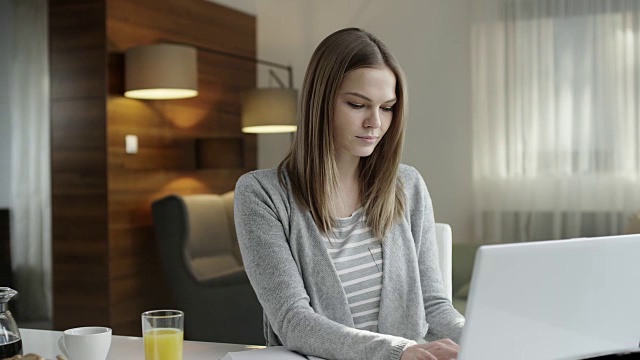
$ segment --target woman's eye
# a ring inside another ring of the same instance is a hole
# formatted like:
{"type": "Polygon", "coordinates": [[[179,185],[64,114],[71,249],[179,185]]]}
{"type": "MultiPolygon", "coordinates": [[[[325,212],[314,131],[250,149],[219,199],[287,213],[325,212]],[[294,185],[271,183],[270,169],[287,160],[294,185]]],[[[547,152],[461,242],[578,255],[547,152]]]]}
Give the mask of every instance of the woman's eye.
{"type": "Polygon", "coordinates": [[[393,107],[382,107],[381,109],[386,112],[391,112],[393,111],[393,107]]]}
{"type": "Polygon", "coordinates": [[[348,102],[348,103],[352,108],[356,109],[360,109],[364,107],[364,105],[360,104],[359,104],[348,102]]]}

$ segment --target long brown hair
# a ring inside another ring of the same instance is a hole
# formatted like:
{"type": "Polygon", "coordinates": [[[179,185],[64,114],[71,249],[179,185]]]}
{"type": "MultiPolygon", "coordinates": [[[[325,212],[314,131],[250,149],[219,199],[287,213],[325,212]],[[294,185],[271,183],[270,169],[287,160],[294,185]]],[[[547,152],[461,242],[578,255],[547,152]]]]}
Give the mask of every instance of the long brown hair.
{"type": "Polygon", "coordinates": [[[360,158],[359,168],[360,191],[368,224],[376,236],[382,239],[394,223],[404,215],[405,202],[402,184],[397,175],[404,140],[405,116],[407,102],[406,79],[401,67],[384,43],[372,34],[357,28],[346,28],[333,33],[322,41],[312,55],[304,80],[298,112],[298,129],[289,152],[278,168],[283,185],[282,170],[287,171],[295,199],[301,207],[309,209],[320,231],[327,235],[331,230],[334,222],[329,194],[334,194],[338,187],[337,168],[334,157],[333,116],[336,96],[345,75],[352,70],[365,67],[387,67],[396,75],[396,102],[393,108],[393,117],[389,128],[370,156],[360,158]]]}

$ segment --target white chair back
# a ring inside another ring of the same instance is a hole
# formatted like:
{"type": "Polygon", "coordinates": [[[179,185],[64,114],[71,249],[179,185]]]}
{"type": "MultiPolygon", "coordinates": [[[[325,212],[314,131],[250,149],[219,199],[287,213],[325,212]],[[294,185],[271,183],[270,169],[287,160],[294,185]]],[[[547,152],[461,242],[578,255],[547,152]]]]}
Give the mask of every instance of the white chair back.
{"type": "Polygon", "coordinates": [[[451,228],[448,224],[440,223],[435,224],[436,237],[438,248],[439,262],[445,290],[445,293],[450,301],[452,300],[452,232],[451,228]]]}

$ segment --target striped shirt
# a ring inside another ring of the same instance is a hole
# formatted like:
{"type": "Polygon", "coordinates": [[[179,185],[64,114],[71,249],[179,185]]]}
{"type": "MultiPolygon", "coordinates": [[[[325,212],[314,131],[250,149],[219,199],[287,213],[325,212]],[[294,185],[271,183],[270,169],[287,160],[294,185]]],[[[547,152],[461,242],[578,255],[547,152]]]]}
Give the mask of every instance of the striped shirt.
{"type": "Polygon", "coordinates": [[[383,263],[381,241],[373,235],[371,228],[367,226],[363,208],[359,208],[349,218],[340,218],[336,220],[336,226],[329,238],[325,238],[325,244],[346,294],[349,306],[353,319],[356,328],[377,332],[381,290],[382,286],[382,269],[383,263]]]}

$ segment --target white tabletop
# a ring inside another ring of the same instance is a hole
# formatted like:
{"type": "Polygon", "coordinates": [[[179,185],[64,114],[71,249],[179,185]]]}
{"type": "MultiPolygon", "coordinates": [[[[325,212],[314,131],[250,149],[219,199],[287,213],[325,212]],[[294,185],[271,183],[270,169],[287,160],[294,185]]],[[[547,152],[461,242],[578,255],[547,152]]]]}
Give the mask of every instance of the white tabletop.
{"type": "MultiPolygon", "coordinates": [[[[62,354],[58,347],[58,339],[62,336],[62,332],[57,331],[26,329],[20,329],[21,336],[23,341],[23,354],[34,353],[49,359],[55,359],[57,354],[62,354]]],[[[254,349],[263,347],[257,346],[232,344],[185,341],[183,351],[183,360],[217,360],[225,356],[228,352],[254,349]]],[[[144,359],[144,352],[143,339],[139,337],[114,336],[114,334],[107,360],[112,360],[133,359],[140,360],[144,359]]]]}

